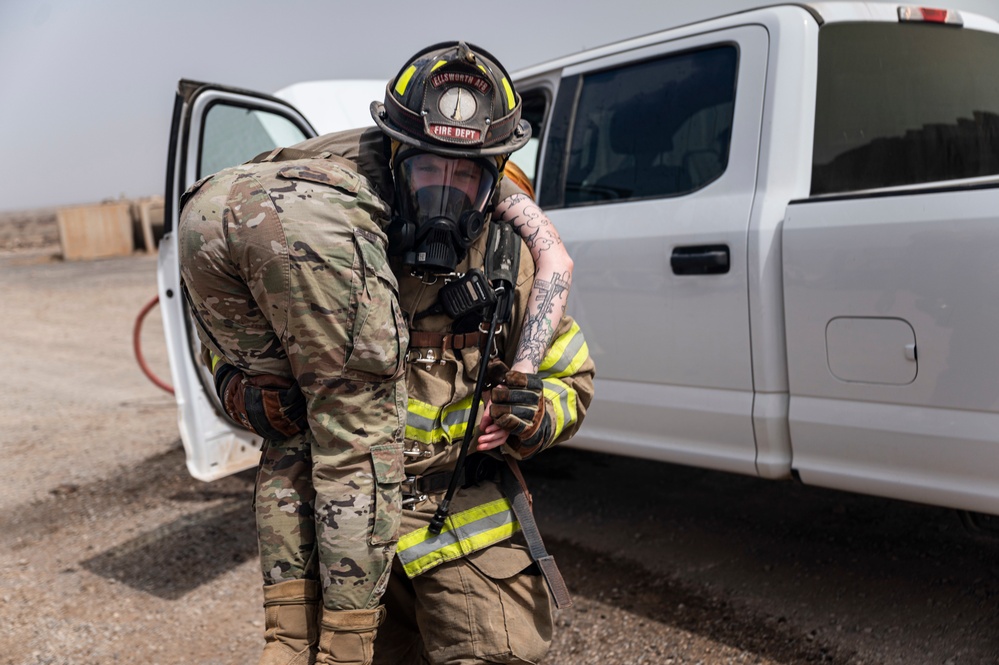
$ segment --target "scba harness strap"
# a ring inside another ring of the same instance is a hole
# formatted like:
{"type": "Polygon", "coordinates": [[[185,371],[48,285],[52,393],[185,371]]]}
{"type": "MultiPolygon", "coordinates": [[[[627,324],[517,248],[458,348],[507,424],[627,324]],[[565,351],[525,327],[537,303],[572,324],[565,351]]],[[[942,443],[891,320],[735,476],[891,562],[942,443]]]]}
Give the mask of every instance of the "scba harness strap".
{"type": "MultiPolygon", "coordinates": [[[[403,498],[403,506],[410,505],[426,500],[429,494],[444,492],[449,485],[453,474],[449,471],[443,471],[428,474],[407,476],[401,487],[403,498]]],[[[497,478],[501,467],[497,460],[486,454],[477,453],[470,456],[463,470],[459,472],[458,484],[464,488],[469,487],[485,480],[493,480],[497,478]]]]}
{"type": "Polygon", "coordinates": [[[506,456],[508,467],[502,474],[502,487],[511,504],[511,508],[516,517],[529,548],[531,557],[543,575],[558,609],[563,609],[573,606],[571,596],[552,555],[548,554],[533,515],[531,497],[515,460],[506,456]]]}
{"type": "MultiPolygon", "coordinates": [[[[450,285],[454,294],[450,299],[443,300],[449,287],[442,288],[438,294],[439,301],[431,308],[416,315],[416,320],[432,314],[445,313],[451,318],[453,327],[467,323],[462,310],[467,309],[469,314],[481,313],[482,323],[488,322],[494,307],[500,307],[498,323],[503,324],[510,320],[514,303],[513,293],[521,254],[521,242],[508,222],[490,222],[485,261],[485,275],[474,267],[460,279],[450,285]]],[[[410,330],[410,349],[407,360],[412,363],[428,364],[445,363],[444,356],[447,349],[458,350],[475,347],[481,348],[487,336],[480,326],[478,330],[463,333],[455,332],[450,333],[410,330]]],[[[496,355],[496,346],[489,350],[490,357],[496,355]]]]}
{"type": "Polygon", "coordinates": [[[445,352],[450,349],[455,351],[467,348],[480,347],[487,336],[479,331],[464,334],[424,331],[411,331],[409,349],[407,353],[407,361],[413,363],[432,364],[445,362],[445,352]]]}

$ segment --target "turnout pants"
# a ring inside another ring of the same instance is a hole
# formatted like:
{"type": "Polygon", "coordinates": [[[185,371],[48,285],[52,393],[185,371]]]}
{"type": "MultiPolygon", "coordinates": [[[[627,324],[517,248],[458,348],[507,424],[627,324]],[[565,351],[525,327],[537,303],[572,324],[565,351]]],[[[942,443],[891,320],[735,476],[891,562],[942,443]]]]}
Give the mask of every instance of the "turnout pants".
{"type": "MultiPolygon", "coordinates": [[[[379,665],[413,665],[427,663],[438,665],[462,665],[476,663],[537,663],[548,653],[553,635],[553,603],[544,580],[531,560],[527,549],[516,536],[485,549],[438,566],[411,579],[407,577],[398,558],[394,561],[384,601],[388,616],[376,638],[374,664],[379,665]]],[[[428,514],[405,511],[402,532],[426,525],[435,507],[430,501],[428,514]]]]}

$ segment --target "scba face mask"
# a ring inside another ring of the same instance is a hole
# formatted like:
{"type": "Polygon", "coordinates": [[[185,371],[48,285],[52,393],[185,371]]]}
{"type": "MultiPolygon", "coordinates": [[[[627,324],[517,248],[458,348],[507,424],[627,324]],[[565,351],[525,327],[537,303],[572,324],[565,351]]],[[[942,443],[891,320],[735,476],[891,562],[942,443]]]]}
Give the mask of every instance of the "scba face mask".
{"type": "Polygon", "coordinates": [[[386,86],[384,102],[373,101],[370,108],[374,122],[392,143],[392,166],[396,187],[396,217],[389,229],[389,250],[420,272],[438,274],[453,272],[483,229],[486,206],[508,156],[528,143],[531,135],[531,125],[521,118],[522,102],[504,68],[491,54],[467,42],[455,41],[432,45],[413,55],[386,86]],[[421,163],[420,155],[441,161],[435,170],[421,163]],[[430,184],[425,184],[430,174],[436,173],[430,184]]]}
{"type": "Polygon", "coordinates": [[[418,150],[408,150],[398,155],[394,170],[397,197],[394,218],[389,229],[390,253],[404,257],[402,262],[426,274],[451,274],[467,254],[468,250],[485,229],[485,211],[498,180],[498,171],[494,160],[486,158],[473,159],[443,156],[418,150]]]}

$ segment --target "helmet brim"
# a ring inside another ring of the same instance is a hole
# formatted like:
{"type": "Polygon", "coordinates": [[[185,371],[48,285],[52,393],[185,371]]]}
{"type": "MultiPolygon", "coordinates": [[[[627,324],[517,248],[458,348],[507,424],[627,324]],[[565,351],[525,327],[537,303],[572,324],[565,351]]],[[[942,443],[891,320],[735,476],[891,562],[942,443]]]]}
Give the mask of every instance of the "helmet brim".
{"type": "Polygon", "coordinates": [[[404,144],[416,147],[429,152],[449,157],[474,157],[497,156],[510,154],[525,146],[529,142],[532,133],[530,124],[523,120],[519,122],[518,127],[505,142],[485,147],[449,145],[435,142],[421,140],[399,130],[387,121],[388,116],[383,102],[373,101],[370,106],[370,113],[378,128],[391,138],[404,144]]]}

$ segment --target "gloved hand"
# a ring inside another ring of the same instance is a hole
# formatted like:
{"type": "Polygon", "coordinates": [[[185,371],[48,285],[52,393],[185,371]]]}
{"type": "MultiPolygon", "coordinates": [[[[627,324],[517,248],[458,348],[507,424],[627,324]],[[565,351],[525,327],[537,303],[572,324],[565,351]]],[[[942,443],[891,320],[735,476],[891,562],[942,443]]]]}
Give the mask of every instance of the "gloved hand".
{"type": "Polygon", "coordinates": [[[490,415],[494,423],[511,433],[511,437],[506,443],[520,459],[525,459],[538,452],[547,441],[551,431],[551,417],[547,411],[542,380],[535,374],[525,374],[518,371],[508,370],[499,382],[492,388],[491,397],[490,415]]]}
{"type": "Polygon", "coordinates": [[[267,439],[280,440],[296,435],[308,428],[305,400],[297,383],[287,378],[271,375],[264,375],[249,377],[233,365],[220,361],[215,368],[215,383],[216,391],[227,414],[244,427],[267,439]]]}

